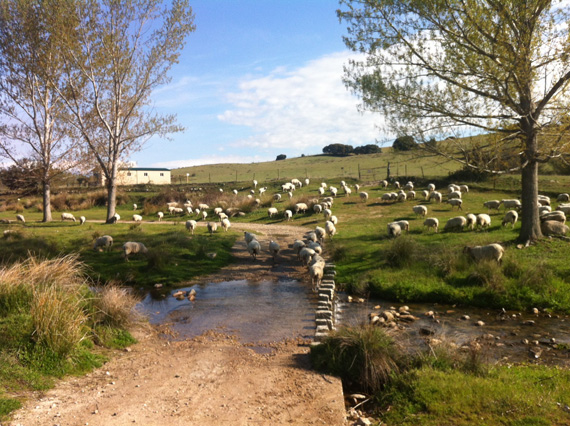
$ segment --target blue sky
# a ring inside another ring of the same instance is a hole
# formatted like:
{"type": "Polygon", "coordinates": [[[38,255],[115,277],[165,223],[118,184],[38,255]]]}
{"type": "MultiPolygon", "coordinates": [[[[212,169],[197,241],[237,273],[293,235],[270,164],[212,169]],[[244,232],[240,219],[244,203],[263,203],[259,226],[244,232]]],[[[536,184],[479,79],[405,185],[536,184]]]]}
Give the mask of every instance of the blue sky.
{"type": "Polygon", "coordinates": [[[171,136],[171,141],[154,138],[145,145],[142,151],[132,154],[129,159],[141,166],[167,167],[172,168],[202,164],[237,162],[254,162],[272,160],[279,154],[285,154],[288,158],[322,152],[322,147],[331,143],[343,143],[359,146],[383,138],[375,125],[382,124],[379,116],[357,112],[358,99],[347,91],[342,82],[343,66],[353,54],[348,52],[342,41],[344,27],[336,18],[337,0],[196,0],[191,2],[195,16],[196,31],[189,36],[178,65],[173,68],[171,83],[158,89],[153,95],[156,111],[166,114],[176,113],[179,123],[187,129],[171,136]]]}

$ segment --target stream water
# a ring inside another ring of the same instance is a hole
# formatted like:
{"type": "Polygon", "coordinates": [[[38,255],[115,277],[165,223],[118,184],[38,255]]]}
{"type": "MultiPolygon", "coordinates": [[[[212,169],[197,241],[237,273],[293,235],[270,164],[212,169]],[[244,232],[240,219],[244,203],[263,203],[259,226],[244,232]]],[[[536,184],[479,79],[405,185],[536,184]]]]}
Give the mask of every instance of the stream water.
{"type": "MultiPolygon", "coordinates": [[[[307,284],[292,280],[250,282],[243,280],[215,283],[205,283],[175,290],[188,292],[194,289],[197,297],[193,302],[186,298],[178,300],[171,293],[151,292],[146,295],[140,306],[153,324],[169,324],[178,339],[192,338],[210,330],[236,335],[240,342],[259,346],[257,350],[263,351],[264,344],[280,341],[287,338],[313,339],[315,328],[315,310],[318,300],[307,284]]],[[[490,349],[488,357],[493,360],[513,361],[538,360],[558,364],[570,363],[570,318],[543,313],[535,314],[528,312],[500,312],[495,310],[427,304],[407,304],[410,312],[419,319],[411,323],[406,323],[399,335],[399,340],[407,342],[408,347],[426,347],[425,335],[461,346],[476,339],[490,349]],[[424,315],[429,311],[434,311],[434,319],[424,315]],[[477,321],[483,321],[484,325],[476,326],[477,321]]],[[[363,303],[347,303],[345,295],[339,294],[336,306],[337,312],[337,326],[367,323],[370,312],[379,312],[390,307],[399,308],[401,304],[380,300],[368,300],[363,303]]]]}

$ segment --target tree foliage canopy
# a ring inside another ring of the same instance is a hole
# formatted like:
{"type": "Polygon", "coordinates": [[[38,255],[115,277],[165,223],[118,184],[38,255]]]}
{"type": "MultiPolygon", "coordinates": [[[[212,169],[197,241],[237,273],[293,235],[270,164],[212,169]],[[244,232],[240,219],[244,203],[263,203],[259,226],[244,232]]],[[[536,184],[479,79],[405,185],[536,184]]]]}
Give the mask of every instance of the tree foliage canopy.
{"type": "Polygon", "coordinates": [[[381,149],[378,145],[372,144],[368,144],[361,146],[355,147],[353,153],[359,155],[368,154],[381,153],[381,149]]]}
{"type": "Polygon", "coordinates": [[[392,145],[395,150],[402,151],[408,151],[413,149],[417,147],[417,143],[415,141],[413,136],[401,136],[396,139],[392,145]]]}
{"type": "Polygon", "coordinates": [[[346,156],[352,153],[353,153],[354,149],[353,147],[354,146],[336,143],[335,144],[331,144],[324,147],[322,151],[323,151],[323,153],[335,156],[346,156]]]}

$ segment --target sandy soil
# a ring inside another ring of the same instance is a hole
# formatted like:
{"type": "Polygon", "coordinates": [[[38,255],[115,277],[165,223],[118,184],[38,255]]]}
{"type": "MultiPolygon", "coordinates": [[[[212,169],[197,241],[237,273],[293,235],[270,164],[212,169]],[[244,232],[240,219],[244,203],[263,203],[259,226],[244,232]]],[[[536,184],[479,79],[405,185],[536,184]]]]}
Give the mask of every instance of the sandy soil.
{"type": "MultiPolygon", "coordinates": [[[[339,379],[317,373],[310,369],[307,341],[291,340],[275,344],[271,353],[259,354],[233,337],[211,332],[192,340],[172,341],[159,337],[168,331],[147,327],[134,331],[139,343],[121,352],[103,367],[84,377],[66,379],[46,393],[33,395],[8,425],[129,425],[133,424],[152,425],[346,425],[342,387],[339,379]]],[[[278,241],[282,249],[275,263],[266,253],[254,263],[246,251],[243,239],[239,239],[233,249],[236,260],[235,264],[206,279],[213,281],[224,281],[230,279],[277,279],[281,277],[306,278],[306,273],[299,265],[288,245],[303,235],[304,228],[282,225],[232,224],[232,229],[255,231],[265,250],[270,239],[278,241]]]]}

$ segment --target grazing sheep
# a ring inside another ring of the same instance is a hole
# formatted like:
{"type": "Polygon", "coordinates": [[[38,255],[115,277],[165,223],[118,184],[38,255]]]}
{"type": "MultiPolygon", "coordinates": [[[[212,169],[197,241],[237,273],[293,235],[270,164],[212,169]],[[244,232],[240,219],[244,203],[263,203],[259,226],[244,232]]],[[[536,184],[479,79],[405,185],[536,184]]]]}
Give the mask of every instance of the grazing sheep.
{"type": "Polygon", "coordinates": [[[385,202],[393,200],[392,199],[391,193],[385,193],[381,196],[381,200],[385,202]]]}
{"type": "Polygon", "coordinates": [[[567,222],[566,221],[566,216],[564,212],[562,211],[557,210],[549,213],[544,213],[540,216],[540,220],[543,221],[557,221],[563,223],[567,222]]]}
{"type": "Polygon", "coordinates": [[[498,213],[499,209],[499,208],[501,204],[501,201],[497,200],[490,200],[483,203],[483,206],[487,208],[489,211],[493,210],[497,210],[498,213]]]}
{"type": "Polygon", "coordinates": [[[133,204],[133,210],[137,210],[138,208],[137,204],[133,204]]]}
{"type": "Polygon", "coordinates": [[[424,217],[427,215],[428,209],[426,206],[422,205],[417,205],[412,207],[413,211],[416,215],[419,215],[424,217]]]}
{"type": "Polygon", "coordinates": [[[322,246],[317,242],[313,242],[311,241],[305,246],[315,251],[315,253],[319,254],[320,256],[322,253],[322,246]]]}
{"type": "Polygon", "coordinates": [[[196,229],[197,223],[195,220],[188,220],[185,225],[187,230],[190,231],[191,231],[192,235],[194,234],[194,230],[196,229]]]}
{"type": "Polygon", "coordinates": [[[400,185],[399,181],[394,181],[394,186],[396,189],[400,189],[400,185]]]}
{"type": "Polygon", "coordinates": [[[128,261],[128,257],[133,254],[145,254],[149,251],[148,250],[143,243],[138,242],[134,242],[128,241],[130,242],[126,242],[123,246],[123,254],[126,261],[128,261]]]}
{"type": "Polygon", "coordinates": [[[198,207],[201,210],[205,210],[209,209],[209,205],[204,203],[200,203],[199,202],[198,207]]]}
{"type": "Polygon", "coordinates": [[[412,200],[416,198],[416,192],[412,190],[411,190],[406,193],[406,195],[407,199],[412,200]]]}
{"type": "Polygon", "coordinates": [[[332,207],[332,206],[334,202],[334,198],[332,197],[327,197],[323,198],[323,203],[325,203],[325,202],[329,204],[329,208],[332,207]]]}
{"type": "Polygon", "coordinates": [[[514,210],[510,210],[506,212],[502,222],[502,226],[507,226],[505,225],[510,224],[513,229],[518,219],[518,213],[514,210]]]}
{"type": "Polygon", "coordinates": [[[297,254],[299,261],[300,259],[300,250],[306,246],[305,242],[304,242],[301,240],[295,240],[292,247],[293,249],[297,254]]]}
{"type": "Polygon", "coordinates": [[[228,218],[223,218],[221,222],[221,225],[225,232],[226,230],[226,233],[231,226],[231,224],[228,218]]]}
{"type": "Polygon", "coordinates": [[[268,207],[268,215],[271,219],[275,214],[276,216],[278,213],[278,209],[274,207],[270,207],[269,209],[268,207]]]}
{"type": "Polygon", "coordinates": [[[207,225],[208,233],[209,231],[210,235],[213,235],[214,232],[217,231],[217,223],[215,222],[208,222],[207,225]]]}
{"type": "Polygon", "coordinates": [[[415,189],[414,188],[414,186],[412,182],[410,181],[408,181],[404,187],[403,189],[406,191],[411,190],[415,189]]]}
{"type": "Polygon", "coordinates": [[[291,210],[285,210],[284,214],[284,218],[288,221],[290,221],[292,217],[293,214],[291,210]]]}
{"type": "Polygon", "coordinates": [[[208,213],[204,210],[202,210],[201,213],[202,219],[205,220],[208,215],[208,213]]]}
{"type": "Polygon", "coordinates": [[[254,188],[256,188],[258,184],[257,180],[254,180],[252,181],[254,188]]]}
{"type": "Polygon", "coordinates": [[[467,222],[466,226],[471,230],[473,230],[477,223],[477,219],[476,215],[469,213],[466,216],[467,222]]]}
{"type": "Polygon", "coordinates": [[[173,208],[172,210],[172,214],[184,214],[184,209],[180,208],[176,207],[178,208],[173,208]]]}
{"type": "Polygon", "coordinates": [[[564,235],[569,232],[569,227],[563,223],[558,221],[552,221],[551,220],[547,221],[541,222],[541,229],[542,233],[546,236],[559,235],[564,235]]]}
{"type": "Polygon", "coordinates": [[[522,206],[521,202],[517,199],[504,199],[499,202],[504,206],[504,210],[511,209],[520,209],[523,207],[522,206]]]}
{"type": "Polygon", "coordinates": [[[452,211],[453,209],[453,207],[458,207],[458,210],[462,210],[462,199],[458,198],[451,198],[453,199],[448,199],[446,202],[451,205],[452,211]]]}
{"type": "Polygon", "coordinates": [[[303,265],[307,265],[316,252],[314,250],[307,247],[304,247],[300,249],[299,253],[299,257],[303,265]]]}
{"type": "Polygon", "coordinates": [[[336,228],[334,224],[330,221],[327,221],[325,224],[325,230],[327,235],[331,240],[333,237],[336,233],[336,228]]]}
{"type": "Polygon", "coordinates": [[[260,243],[256,240],[255,239],[251,241],[250,241],[247,246],[248,251],[253,258],[255,261],[258,254],[259,255],[261,251],[261,247],[260,243]]]}
{"type": "Polygon", "coordinates": [[[62,213],[61,216],[61,220],[62,222],[68,220],[75,222],[76,222],[76,219],[73,214],[69,213],[62,213]]]}
{"type": "Polygon", "coordinates": [[[275,262],[275,259],[277,255],[280,250],[280,247],[278,243],[272,240],[269,243],[269,251],[271,255],[273,258],[273,262],[275,262]]]}
{"type": "Polygon", "coordinates": [[[311,241],[316,242],[318,241],[318,237],[316,233],[317,232],[312,231],[310,232],[308,232],[305,237],[307,241],[311,241]]]}
{"type": "Polygon", "coordinates": [[[318,204],[314,204],[316,205],[313,205],[313,209],[314,213],[318,214],[322,212],[323,208],[322,205],[318,204]]]}
{"type": "Polygon", "coordinates": [[[305,186],[308,186],[310,182],[311,181],[307,178],[304,180],[305,186]]]}
{"type": "Polygon", "coordinates": [[[306,203],[297,203],[295,206],[295,212],[296,214],[300,212],[305,213],[307,212],[308,207],[306,203]]]}
{"type": "Polygon", "coordinates": [[[170,215],[172,215],[173,214],[176,207],[172,206],[168,206],[167,208],[170,215]]]}
{"type": "Polygon", "coordinates": [[[392,222],[395,223],[399,225],[402,231],[410,232],[409,231],[409,222],[405,220],[399,220],[401,221],[396,221],[392,222]]]}
{"type": "Polygon", "coordinates": [[[423,225],[427,227],[429,232],[429,229],[433,228],[437,234],[439,226],[439,220],[436,218],[432,218],[434,217],[430,218],[426,218],[424,222],[423,221],[423,225]]]}
{"type": "Polygon", "coordinates": [[[290,199],[294,198],[293,197],[293,194],[290,190],[288,193],[289,200],[290,199]]]}
{"type": "MultiPolygon", "coordinates": [[[[539,205],[538,209],[539,215],[541,215],[546,212],[547,213],[551,212],[552,210],[551,206],[541,206],[539,205]]],[[[557,208],[557,210],[562,210],[563,212],[563,209],[557,208]]]]}
{"type": "Polygon", "coordinates": [[[244,231],[244,238],[246,242],[246,244],[248,244],[252,241],[257,239],[256,238],[255,234],[250,233],[246,231],[244,231]]]}
{"type": "Polygon", "coordinates": [[[422,196],[424,200],[425,201],[429,201],[429,196],[430,192],[426,190],[423,190],[422,192],[422,196]]]}
{"type": "Polygon", "coordinates": [[[324,182],[322,182],[321,185],[322,188],[325,189],[327,188],[327,184],[324,182]]]}
{"type": "Polygon", "coordinates": [[[164,217],[164,213],[159,211],[160,212],[157,212],[158,221],[160,222],[163,218],[164,217]]]}
{"type": "Polygon", "coordinates": [[[86,217],[84,216],[80,216],[79,221],[80,221],[80,225],[83,225],[86,221],[86,217]]]}
{"type": "Polygon", "coordinates": [[[117,213],[115,213],[111,220],[112,222],[110,223],[117,223],[121,218],[119,214],[117,213]]]}
{"type": "Polygon", "coordinates": [[[336,187],[331,186],[330,188],[329,186],[329,190],[332,196],[335,197],[336,197],[338,190],[336,187]]]}
{"type": "Polygon", "coordinates": [[[218,215],[223,212],[223,208],[221,207],[218,207],[214,208],[214,214],[217,215],[218,215]]]}
{"type": "Polygon", "coordinates": [[[388,187],[388,183],[387,180],[383,180],[380,182],[380,186],[383,188],[387,188],[388,187]]]}
{"type": "Polygon", "coordinates": [[[319,187],[318,190],[319,195],[322,195],[320,196],[324,195],[325,191],[326,190],[322,187],[319,187]]]}
{"type": "Polygon", "coordinates": [[[460,191],[460,187],[459,186],[454,184],[450,184],[449,186],[448,184],[448,191],[449,193],[457,191],[460,191]]]}
{"type": "Polygon", "coordinates": [[[238,190],[237,189],[233,189],[232,191],[234,195],[238,195],[238,190]]]}
{"type": "Polygon", "coordinates": [[[132,216],[132,220],[135,222],[142,222],[143,217],[141,215],[135,214],[132,216]]]}
{"type": "Polygon", "coordinates": [[[351,188],[347,187],[348,186],[343,186],[343,189],[345,193],[346,197],[350,196],[352,192],[351,188]]]}
{"type": "Polygon", "coordinates": [[[109,251],[111,248],[113,244],[113,239],[111,236],[107,235],[103,235],[95,240],[93,247],[93,250],[101,251],[102,248],[105,251],[109,251]]]}
{"type": "Polygon", "coordinates": [[[200,209],[198,208],[197,207],[194,211],[194,213],[198,216],[200,213],[200,209]]]}
{"type": "Polygon", "coordinates": [[[280,201],[281,199],[281,194],[274,194],[273,199],[275,201],[280,201]]]}
{"type": "Polygon", "coordinates": [[[428,184],[427,189],[430,193],[431,192],[435,191],[436,188],[434,184],[433,183],[429,183],[431,184],[428,184]]]}
{"type": "Polygon", "coordinates": [[[265,187],[263,187],[259,189],[259,192],[260,196],[264,194],[267,190],[269,188],[265,187]]]}
{"type": "Polygon", "coordinates": [[[178,206],[178,202],[168,202],[167,205],[167,207],[176,207],[178,206]]]}
{"type": "Polygon", "coordinates": [[[193,205],[191,201],[190,200],[186,200],[186,202],[182,205],[186,208],[189,207],[193,207],[193,205]]]}
{"type": "Polygon", "coordinates": [[[432,191],[429,196],[429,200],[432,201],[432,200],[437,203],[441,203],[443,199],[443,195],[441,193],[437,191],[432,191]]]}
{"type": "Polygon", "coordinates": [[[570,200],[570,194],[566,193],[562,193],[557,196],[557,202],[561,203],[564,202],[569,202],[570,200]]]}
{"type": "Polygon", "coordinates": [[[463,193],[468,193],[469,191],[469,189],[467,185],[459,185],[459,191],[461,191],[463,193]]]}
{"type": "Polygon", "coordinates": [[[338,223],[338,218],[334,215],[333,215],[328,219],[336,226],[338,223]]]}
{"type": "Polygon", "coordinates": [[[444,228],[444,231],[450,231],[457,230],[462,231],[466,224],[467,224],[467,220],[466,218],[462,216],[457,216],[459,217],[455,217],[448,220],[444,228]]]}
{"type": "Polygon", "coordinates": [[[407,197],[406,193],[400,192],[397,196],[397,200],[398,202],[402,202],[406,201],[407,197]]]}
{"type": "Polygon", "coordinates": [[[326,234],[326,233],[325,229],[318,226],[317,226],[314,231],[317,237],[318,242],[322,242],[326,234]]]}
{"type": "MultiPolygon", "coordinates": [[[[569,215],[570,213],[570,204],[560,204],[557,208],[556,210],[558,211],[562,211],[563,212],[567,215],[569,215]]],[[[540,214],[540,209],[539,212],[540,214]]]]}
{"type": "Polygon", "coordinates": [[[366,202],[367,201],[369,197],[367,192],[360,192],[359,195],[360,199],[364,202],[366,202]]]}
{"type": "Polygon", "coordinates": [[[491,223],[491,218],[489,215],[485,214],[478,214],[477,217],[477,226],[481,229],[485,229],[490,227],[491,223]]]}
{"type": "Polygon", "coordinates": [[[544,195],[538,194],[538,201],[540,205],[551,205],[550,199],[549,197],[544,195]]]}
{"type": "Polygon", "coordinates": [[[323,214],[326,220],[327,220],[332,216],[332,212],[329,208],[323,210],[323,214]]]}
{"type": "Polygon", "coordinates": [[[17,222],[18,221],[25,223],[25,219],[23,215],[21,214],[20,214],[16,215],[17,222]]]}
{"type": "Polygon", "coordinates": [[[319,264],[314,264],[309,267],[309,272],[311,279],[313,291],[317,291],[315,290],[320,286],[324,273],[324,267],[319,264]]]}
{"type": "Polygon", "coordinates": [[[291,180],[291,182],[294,186],[298,186],[299,188],[302,187],[302,184],[300,180],[295,178],[291,180]]]}
{"type": "Polygon", "coordinates": [[[387,230],[389,238],[390,237],[396,237],[400,236],[402,231],[400,225],[396,223],[389,223],[387,226],[387,230]]]}
{"type": "Polygon", "coordinates": [[[481,246],[476,246],[472,247],[466,246],[464,249],[464,253],[468,254],[471,258],[477,262],[484,260],[491,261],[495,261],[500,263],[504,253],[505,249],[499,244],[494,243],[489,245],[481,246]]]}
{"type": "Polygon", "coordinates": [[[461,199],[462,197],[462,193],[459,191],[454,191],[448,194],[448,200],[453,199],[461,199]]]}
{"type": "Polygon", "coordinates": [[[361,186],[358,184],[353,185],[355,186],[355,190],[358,192],[360,190],[361,186]]]}

